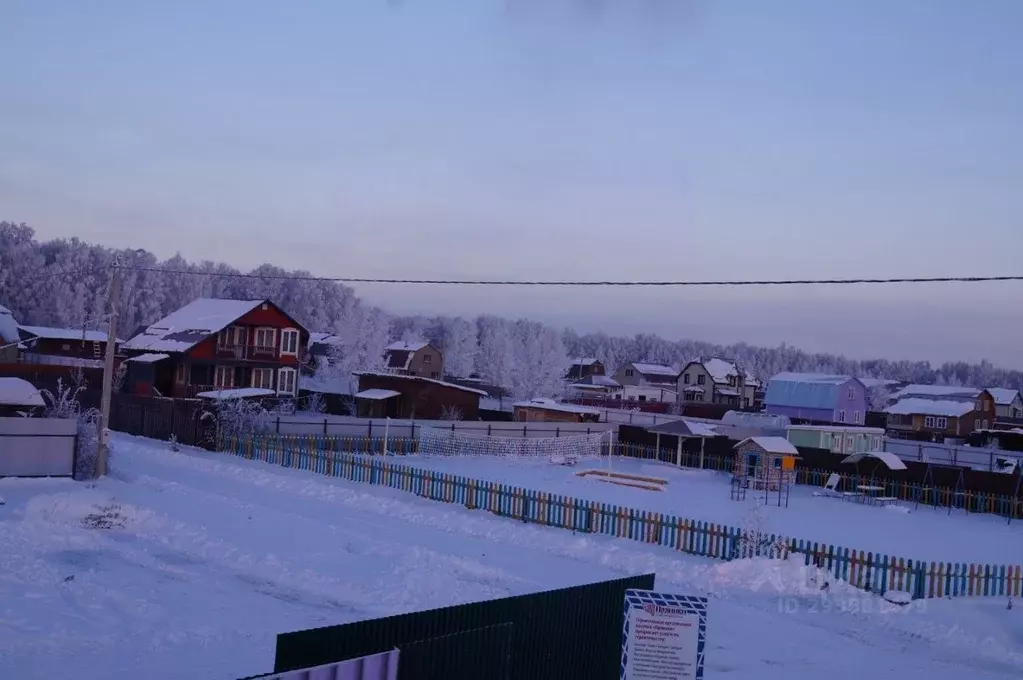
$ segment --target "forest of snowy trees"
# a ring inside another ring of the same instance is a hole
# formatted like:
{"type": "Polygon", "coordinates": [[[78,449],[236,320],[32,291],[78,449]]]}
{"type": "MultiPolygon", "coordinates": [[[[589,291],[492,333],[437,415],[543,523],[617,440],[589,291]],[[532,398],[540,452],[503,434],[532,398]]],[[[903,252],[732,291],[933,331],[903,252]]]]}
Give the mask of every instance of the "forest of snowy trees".
{"type": "Polygon", "coordinates": [[[678,366],[699,357],[719,356],[735,360],[763,380],[783,370],[828,372],[929,383],[1023,388],[1023,372],[998,368],[990,364],[946,363],[937,368],[924,361],[854,360],[832,354],[811,354],[786,345],[770,348],[739,344],[723,346],[691,340],[670,341],[650,334],[622,337],[557,329],[529,320],[511,320],[485,314],[473,320],[456,317],[395,316],[363,303],[351,288],[337,283],[299,279],[312,276],[306,271],[287,271],[269,264],[259,266],[247,278],[227,276],[242,273],[224,263],[187,261],[178,255],[161,262],[149,251],[129,249],[118,250],[73,239],[38,241],[30,226],[0,221],[0,301],[24,324],[77,328],[101,328],[111,271],[107,266],[116,262],[154,271],[124,271],[121,322],[126,332],[158,319],[198,297],[270,298],[312,330],[337,334],[346,369],[379,367],[383,347],[393,340],[423,337],[444,351],[447,371],[454,375],[476,374],[522,398],[557,393],[571,356],[598,357],[612,371],[626,361],[643,361],[678,366]],[[272,276],[293,277],[285,280],[266,278],[272,276]]]}

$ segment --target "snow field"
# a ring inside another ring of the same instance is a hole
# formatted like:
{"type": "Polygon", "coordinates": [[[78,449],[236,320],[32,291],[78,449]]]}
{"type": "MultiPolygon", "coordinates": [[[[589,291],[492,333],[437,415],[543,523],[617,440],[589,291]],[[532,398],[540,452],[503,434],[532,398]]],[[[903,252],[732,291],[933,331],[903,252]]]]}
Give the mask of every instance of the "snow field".
{"type": "MultiPolygon", "coordinates": [[[[808,486],[792,485],[788,507],[778,507],[776,495],[765,507],[767,531],[778,535],[915,560],[980,563],[1000,565],[1023,564],[1023,522],[1007,523],[1004,517],[940,509],[903,502],[898,506],[885,508],[812,495],[817,489],[808,486]]],[[[396,462],[415,467],[636,509],[659,512],[681,518],[740,527],[751,500],[764,494],[749,490],[746,503],[731,500],[728,474],[714,471],[682,468],[661,462],[622,458],[583,461],[570,467],[521,458],[493,456],[465,457],[410,456],[393,458],[396,462]],[[665,479],[669,482],[661,493],[603,482],[592,476],[580,476],[575,473],[591,469],[608,469],[609,464],[613,471],[665,479]]]]}
{"type": "Polygon", "coordinates": [[[836,582],[824,594],[798,562],[746,560],[723,563],[682,555],[667,548],[525,524],[396,491],[189,449],[174,453],[163,443],[115,435],[111,477],[89,485],[62,480],[0,480],[0,585],[0,677],[45,678],[75,670],[75,678],[234,678],[271,669],[275,633],[457,603],[559,587],[637,573],[656,572],[658,589],[711,596],[708,675],[771,680],[814,674],[835,678],[948,676],[966,673],[981,679],[1018,677],[1023,668],[1023,612],[991,599],[916,602],[903,608],[836,582]]]}

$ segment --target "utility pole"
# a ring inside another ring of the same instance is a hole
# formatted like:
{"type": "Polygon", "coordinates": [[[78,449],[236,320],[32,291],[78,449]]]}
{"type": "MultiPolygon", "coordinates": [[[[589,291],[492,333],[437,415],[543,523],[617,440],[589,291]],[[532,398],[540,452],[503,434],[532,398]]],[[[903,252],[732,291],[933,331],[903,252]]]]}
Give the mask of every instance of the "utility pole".
{"type": "Polygon", "coordinates": [[[121,283],[121,273],[119,268],[113,268],[109,297],[109,320],[101,399],[101,414],[98,424],[99,442],[97,452],[96,473],[98,477],[107,474],[108,450],[108,435],[111,406],[118,319],[120,303],[121,283]]]}

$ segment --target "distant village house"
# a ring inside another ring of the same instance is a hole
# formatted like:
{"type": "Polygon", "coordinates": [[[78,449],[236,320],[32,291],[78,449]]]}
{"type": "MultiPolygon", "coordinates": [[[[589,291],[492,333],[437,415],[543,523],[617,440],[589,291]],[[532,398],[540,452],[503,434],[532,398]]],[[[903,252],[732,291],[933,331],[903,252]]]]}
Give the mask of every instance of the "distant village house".
{"type": "Polygon", "coordinates": [[[589,357],[573,359],[565,379],[572,381],[578,381],[586,379],[592,376],[605,376],[605,365],[596,358],[589,357]]]}
{"type": "Polygon", "coordinates": [[[771,414],[782,415],[795,419],[826,423],[830,422],[860,425],[865,422],[867,408],[866,387],[857,379],[847,375],[784,372],[771,377],[766,390],[764,411],[771,414]]]}
{"type": "Polygon", "coordinates": [[[368,418],[392,418],[434,420],[478,420],[480,399],[488,396],[485,391],[426,377],[386,372],[362,371],[354,373],[358,380],[358,392],[354,395],[358,417],[368,418]]]}
{"type": "Polygon", "coordinates": [[[439,380],[444,377],[444,364],[442,352],[428,342],[421,341],[400,341],[392,343],[385,348],[385,364],[388,370],[395,373],[406,375],[417,376],[439,380]]]}

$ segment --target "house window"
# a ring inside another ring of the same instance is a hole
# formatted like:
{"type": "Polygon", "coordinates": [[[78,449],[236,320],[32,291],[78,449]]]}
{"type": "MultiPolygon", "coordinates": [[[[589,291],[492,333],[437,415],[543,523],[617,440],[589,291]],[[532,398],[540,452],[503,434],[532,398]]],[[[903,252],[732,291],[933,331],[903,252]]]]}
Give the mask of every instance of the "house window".
{"type": "Polygon", "coordinates": [[[859,424],[861,421],[861,415],[859,411],[854,411],[853,414],[853,421],[851,421],[855,424],[859,424]]]}
{"type": "Polygon", "coordinates": [[[839,410],[837,416],[837,421],[841,423],[844,423],[846,418],[846,414],[845,410],[839,410]]]}
{"type": "Polygon", "coordinates": [[[856,395],[855,388],[851,386],[850,386],[847,391],[847,399],[851,401],[856,399],[856,395]]]}
{"type": "Polygon", "coordinates": [[[432,362],[432,355],[428,354],[424,354],[423,357],[423,363],[426,364],[431,364],[432,362]]]}
{"type": "Polygon", "coordinates": [[[281,331],[281,348],[280,353],[283,355],[298,355],[299,337],[299,331],[295,329],[285,329],[281,331]]]}
{"type": "Polygon", "coordinates": [[[690,375],[688,374],[684,374],[683,377],[683,384],[687,384],[686,385],[690,384],[690,375]]]}
{"type": "Polygon", "coordinates": [[[974,427],[975,431],[981,429],[981,420],[979,419],[975,419],[974,427]]]}
{"type": "Polygon", "coordinates": [[[62,351],[68,352],[71,348],[70,344],[62,344],[62,351]]]}
{"type": "Polygon", "coordinates": [[[988,427],[988,421],[985,419],[984,418],[981,422],[981,429],[987,429],[988,427]]]}
{"type": "Polygon", "coordinates": [[[831,436],[831,445],[830,447],[833,452],[841,452],[841,435],[836,434],[831,436]]]}
{"type": "Polygon", "coordinates": [[[880,451],[880,437],[874,436],[876,437],[872,437],[872,442],[871,447],[872,451],[880,451]]]}
{"type": "Polygon", "coordinates": [[[431,374],[430,374],[432,379],[439,379],[439,377],[440,377],[438,372],[431,372],[431,374]]]}
{"type": "Polygon", "coordinates": [[[234,388],[234,368],[230,366],[217,366],[215,370],[214,383],[216,387],[225,388],[234,388]]]}
{"type": "Polygon", "coordinates": [[[296,371],[292,368],[280,368],[278,374],[278,394],[295,394],[296,388],[296,371]]]}
{"type": "Polygon", "coordinates": [[[705,385],[706,381],[706,376],[707,375],[701,374],[697,376],[697,384],[700,385],[705,385]]]}
{"type": "Polygon", "coordinates": [[[924,426],[928,428],[937,429],[945,429],[947,426],[947,417],[929,416],[924,417],[924,426]]]}
{"type": "Polygon", "coordinates": [[[92,342],[93,356],[97,359],[101,358],[101,344],[98,342],[92,342]]]}
{"type": "Polygon", "coordinates": [[[187,365],[183,363],[179,363],[176,367],[175,372],[175,379],[176,383],[181,384],[186,384],[187,369],[187,365]]]}
{"type": "Polygon", "coordinates": [[[901,415],[897,414],[887,414],[887,421],[889,425],[897,425],[901,423],[901,415]]]}
{"type": "Polygon", "coordinates": [[[273,378],[274,370],[270,368],[258,368],[252,370],[251,387],[256,388],[273,389],[273,378]]]}
{"type": "Polygon", "coordinates": [[[846,448],[845,453],[852,453],[855,449],[855,445],[854,447],[855,442],[854,437],[850,436],[846,436],[846,448]]]}
{"type": "Polygon", "coordinates": [[[625,376],[628,377],[633,377],[634,375],[634,370],[632,369],[626,369],[625,372],[625,376]]]}
{"type": "Polygon", "coordinates": [[[735,376],[729,375],[727,379],[728,385],[731,386],[735,386],[735,376]]]}
{"type": "Polygon", "coordinates": [[[254,343],[257,349],[264,349],[271,350],[275,348],[276,330],[272,328],[258,328],[255,332],[255,341],[254,343]]]}

